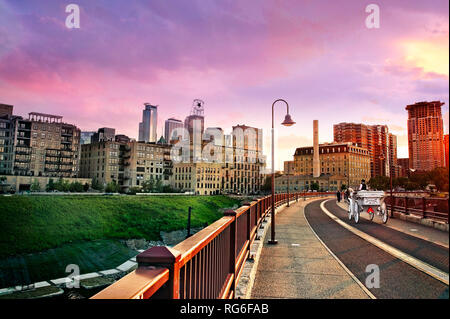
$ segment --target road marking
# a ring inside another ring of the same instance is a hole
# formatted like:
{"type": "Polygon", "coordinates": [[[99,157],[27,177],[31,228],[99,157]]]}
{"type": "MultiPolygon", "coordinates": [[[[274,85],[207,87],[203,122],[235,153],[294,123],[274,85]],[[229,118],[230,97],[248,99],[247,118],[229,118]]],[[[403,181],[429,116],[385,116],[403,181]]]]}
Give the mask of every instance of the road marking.
{"type": "Polygon", "coordinates": [[[306,221],[306,222],[310,229],[319,241],[330,254],[350,276],[363,290],[371,299],[377,299],[363,283],[357,278],[333,252],[328,247],[321,239],[316,233],[312,227],[309,223],[308,219],[306,217],[305,213],[306,205],[303,210],[304,217],[306,221]]]}
{"type": "Polygon", "coordinates": [[[297,247],[301,245],[299,244],[294,243],[290,245],[297,247]]]}
{"type": "Polygon", "coordinates": [[[365,240],[390,254],[395,257],[409,264],[419,270],[444,283],[449,286],[449,274],[434,267],[395,248],[371,236],[348,224],[344,222],[326,209],[324,205],[328,200],[321,202],[320,206],[323,212],[327,214],[330,218],[351,232],[365,240]]]}
{"type": "Polygon", "coordinates": [[[410,229],[410,231],[417,232],[418,230],[414,228],[410,229]]]}

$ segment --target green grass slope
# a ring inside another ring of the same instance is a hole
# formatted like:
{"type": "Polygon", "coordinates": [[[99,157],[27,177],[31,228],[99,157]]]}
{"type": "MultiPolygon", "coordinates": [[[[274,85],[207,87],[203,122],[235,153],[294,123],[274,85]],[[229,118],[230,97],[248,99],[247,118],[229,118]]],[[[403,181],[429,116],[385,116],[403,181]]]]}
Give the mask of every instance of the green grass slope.
{"type": "Polygon", "coordinates": [[[239,205],[239,201],[225,196],[51,196],[16,196],[6,197],[0,196],[0,258],[41,251],[58,247],[64,244],[81,241],[103,239],[116,239],[145,238],[149,240],[157,240],[161,231],[171,231],[186,228],[188,207],[192,206],[192,227],[202,226],[206,223],[210,224],[222,216],[220,209],[239,205]]]}

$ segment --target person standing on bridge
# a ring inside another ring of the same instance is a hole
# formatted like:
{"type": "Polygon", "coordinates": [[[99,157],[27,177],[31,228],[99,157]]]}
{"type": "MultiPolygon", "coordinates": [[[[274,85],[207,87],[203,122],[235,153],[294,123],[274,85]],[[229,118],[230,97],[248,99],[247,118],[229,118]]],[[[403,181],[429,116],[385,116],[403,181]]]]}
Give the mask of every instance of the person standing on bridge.
{"type": "Polygon", "coordinates": [[[336,194],[337,198],[337,199],[338,204],[341,200],[341,192],[338,190],[336,194]]]}
{"type": "Polygon", "coordinates": [[[359,190],[367,190],[367,186],[364,179],[363,180],[362,178],[361,183],[359,187],[359,190]]]}

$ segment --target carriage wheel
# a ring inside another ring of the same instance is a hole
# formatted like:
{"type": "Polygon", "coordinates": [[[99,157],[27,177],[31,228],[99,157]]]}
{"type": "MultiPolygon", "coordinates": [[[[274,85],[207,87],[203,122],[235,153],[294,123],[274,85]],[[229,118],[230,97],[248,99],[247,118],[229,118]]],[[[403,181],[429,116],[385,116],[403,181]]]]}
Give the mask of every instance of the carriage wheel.
{"type": "Polygon", "coordinates": [[[388,220],[388,212],[386,208],[386,204],[383,202],[381,205],[380,210],[381,208],[382,220],[383,224],[386,224],[388,220]]]}
{"type": "Polygon", "coordinates": [[[359,208],[359,207],[357,203],[355,201],[354,206],[354,218],[356,224],[357,222],[358,224],[360,215],[359,208]]]}
{"type": "Polygon", "coordinates": [[[350,221],[352,218],[352,205],[353,204],[349,203],[348,208],[348,217],[350,221]]]}

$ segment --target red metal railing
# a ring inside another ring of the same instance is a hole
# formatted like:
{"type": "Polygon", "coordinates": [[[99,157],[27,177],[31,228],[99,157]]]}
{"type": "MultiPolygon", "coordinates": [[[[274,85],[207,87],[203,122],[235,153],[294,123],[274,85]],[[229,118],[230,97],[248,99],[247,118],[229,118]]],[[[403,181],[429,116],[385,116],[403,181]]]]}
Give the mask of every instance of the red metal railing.
{"type": "Polygon", "coordinates": [[[417,216],[421,218],[428,218],[449,223],[449,198],[441,198],[419,197],[397,196],[393,196],[393,201],[391,196],[387,196],[385,200],[388,209],[391,210],[393,205],[393,211],[417,216]]]}
{"type": "MultiPolygon", "coordinates": [[[[91,298],[96,299],[145,299],[149,298],[188,299],[196,299],[213,298],[228,299],[234,297],[236,285],[244,268],[245,261],[250,255],[250,248],[257,235],[257,230],[270,210],[271,204],[271,196],[267,196],[245,204],[237,210],[227,210],[222,218],[172,248],[162,246],[150,248],[137,256],[138,268],[91,298]]],[[[295,193],[289,195],[290,201],[297,200],[301,197],[314,197],[327,195],[331,193],[295,193]]],[[[288,202],[288,194],[275,194],[276,208],[288,202]]]]}

